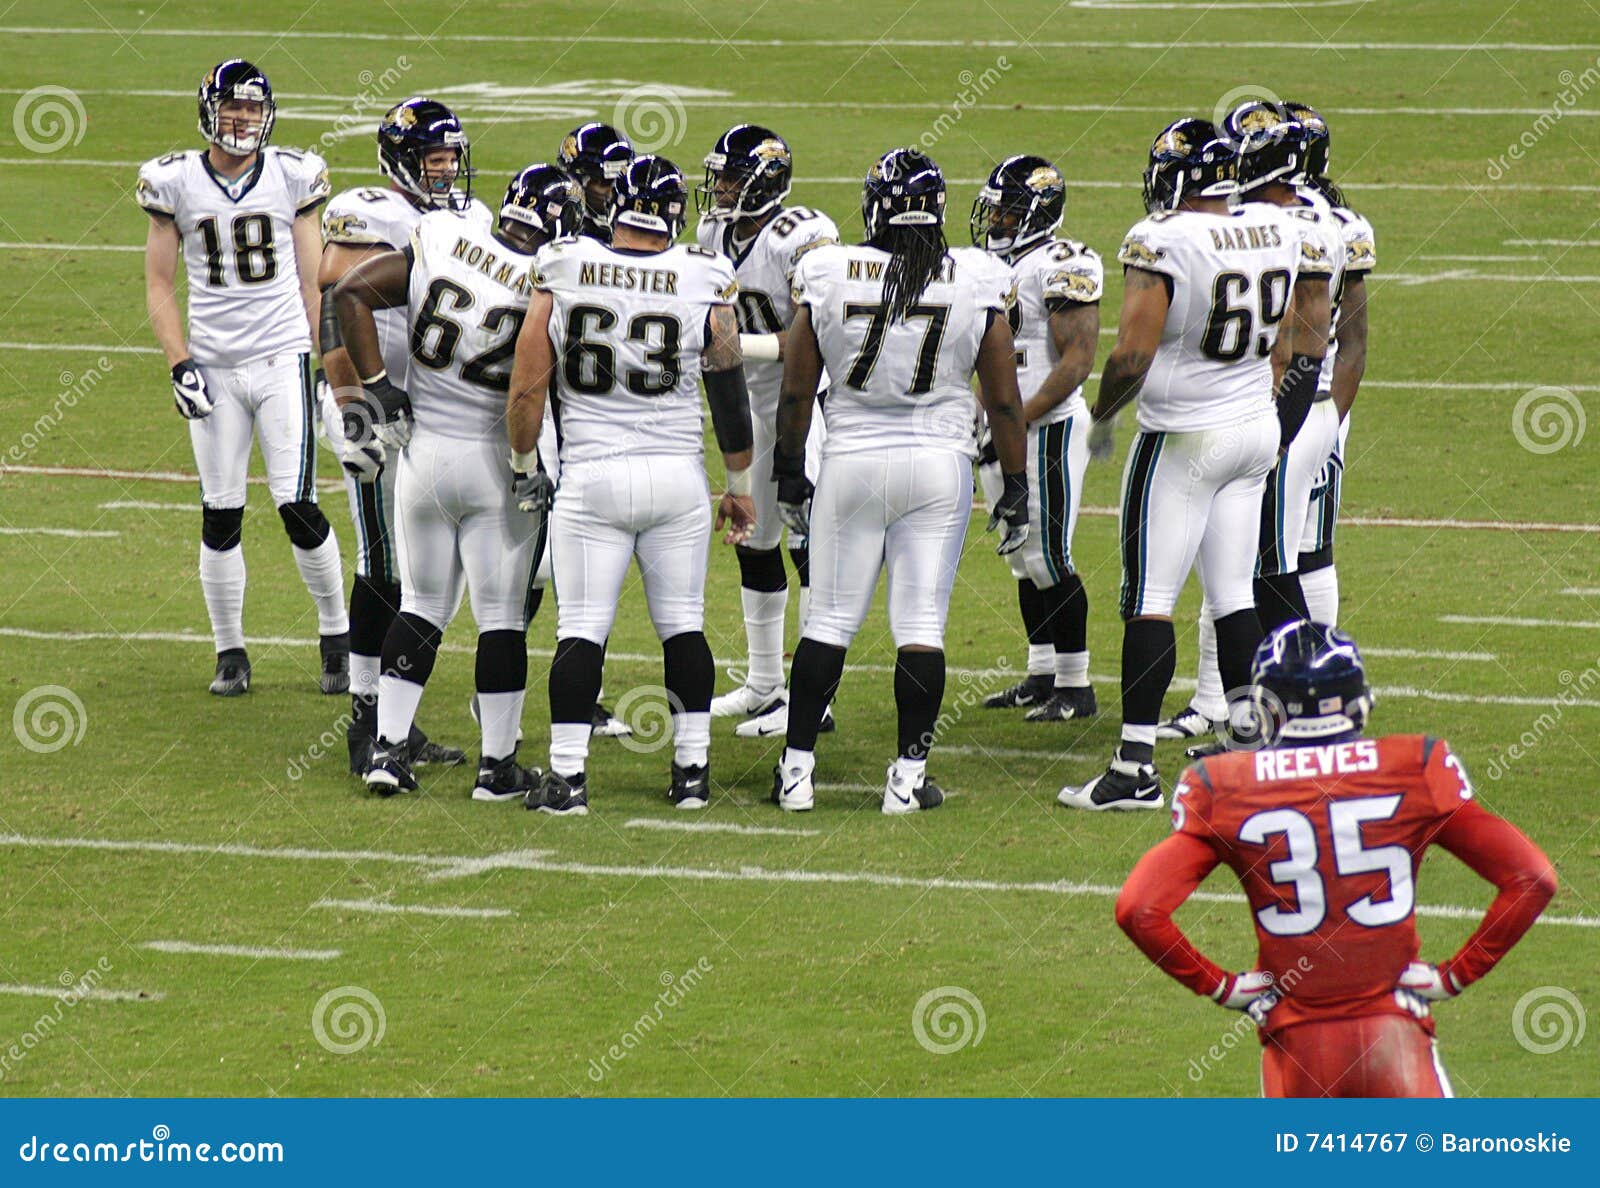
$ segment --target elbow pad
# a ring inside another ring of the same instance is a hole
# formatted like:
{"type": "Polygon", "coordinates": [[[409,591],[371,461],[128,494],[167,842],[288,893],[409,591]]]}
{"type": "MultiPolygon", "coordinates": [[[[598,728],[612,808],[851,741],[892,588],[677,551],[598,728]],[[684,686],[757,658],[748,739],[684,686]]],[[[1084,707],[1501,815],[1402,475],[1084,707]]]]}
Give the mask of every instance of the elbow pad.
{"type": "Polygon", "coordinates": [[[708,402],[719,447],[724,454],[738,453],[753,447],[753,432],[747,387],[742,364],[724,370],[702,372],[708,402]]]}
{"type": "Polygon", "coordinates": [[[332,292],[338,282],[332,282],[321,287],[321,298],[319,328],[319,340],[320,352],[324,357],[330,351],[343,347],[342,336],[332,292]]]}
{"type": "Polygon", "coordinates": [[[1295,352],[1291,358],[1280,382],[1277,401],[1281,432],[1280,448],[1287,448],[1299,431],[1315,398],[1322,359],[1295,352]]]}

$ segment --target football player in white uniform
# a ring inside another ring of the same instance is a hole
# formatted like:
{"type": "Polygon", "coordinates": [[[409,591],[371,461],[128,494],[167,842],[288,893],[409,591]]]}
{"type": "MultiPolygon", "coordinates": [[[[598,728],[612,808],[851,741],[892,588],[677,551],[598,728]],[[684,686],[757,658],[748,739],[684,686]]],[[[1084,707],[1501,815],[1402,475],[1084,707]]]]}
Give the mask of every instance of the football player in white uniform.
{"type": "MultiPolygon", "coordinates": [[[[787,698],[782,661],[788,585],[780,548],[783,526],[776,509],[777,482],[771,478],[771,459],[782,370],[782,342],[794,314],[791,292],[793,272],[801,257],[818,244],[838,241],[837,228],[829,217],[807,206],[784,207],[792,178],[792,158],[787,143],[768,128],[741,123],[723,133],[705,159],[705,181],[697,192],[697,207],[703,213],[696,232],[701,247],[724,254],[734,262],[739,289],[737,310],[754,426],[754,495],[757,523],[753,535],[737,549],[748,658],[745,680],[739,687],[712,700],[711,716],[743,718],[736,732],[757,737],[782,733],[787,726],[787,698]]],[[[805,619],[809,581],[808,549],[804,537],[790,536],[789,549],[801,583],[800,618],[805,619]]],[[[814,437],[808,454],[814,457],[818,443],[814,437]]],[[[822,728],[833,728],[830,714],[822,728]]]]}
{"type": "MultiPolygon", "coordinates": [[[[365,258],[406,247],[415,227],[426,211],[476,205],[483,222],[492,219],[490,212],[456,186],[466,179],[470,147],[458,119],[442,103],[416,96],[388,110],[377,131],[378,163],[388,185],[351,188],[332,198],[323,213],[323,251],[317,279],[323,295],[320,342],[326,378],[321,398],[328,436],[340,453],[359,550],[350,602],[352,718],[347,732],[350,771],[365,774],[375,736],[380,658],[384,639],[401,605],[401,586],[392,533],[396,467],[386,464],[383,447],[358,413],[352,420],[353,439],[346,439],[340,406],[361,405],[361,382],[341,341],[337,313],[329,294],[334,284],[365,258]]],[[[409,368],[409,329],[404,308],[375,312],[384,369],[398,386],[405,387],[409,368]]],[[[454,766],[465,760],[463,751],[433,743],[415,725],[408,743],[412,763],[454,766]]]]}
{"type": "Polygon", "coordinates": [[[581,234],[607,244],[611,239],[614,185],[635,155],[632,146],[622,133],[610,125],[597,122],[588,122],[575,129],[563,138],[558,150],[557,164],[577,180],[583,190],[585,205],[581,234]]]}
{"type": "Polygon", "coordinates": [[[664,157],[636,157],[615,183],[610,246],[587,237],[554,242],[539,255],[537,288],[518,342],[507,411],[513,465],[526,474],[547,401],[555,399],[562,469],[552,519],[553,565],[558,596],[558,642],[548,677],[551,718],[550,769],[525,806],[557,815],[586,815],[588,806],[586,771],[593,705],[601,685],[605,649],[630,561],[637,558],[652,622],[663,645],[664,684],[672,714],[674,751],[668,797],[678,809],[704,809],[710,794],[708,750],[714,661],[702,627],[712,509],[703,459],[701,377],[729,477],[716,523],[732,522],[728,543],[743,541],[754,526],[750,468],[752,429],[733,304],[737,291],[731,260],[697,246],[673,246],[686,221],[690,193],[682,172],[664,157]]]}
{"type": "Polygon", "coordinates": [[[205,150],[174,152],[141,166],[135,198],[149,216],[145,261],[147,308],[155,337],[170,366],[176,409],[186,419],[200,477],[203,511],[199,574],[218,655],[211,693],[228,697],[249,691],[251,674],[242,626],[246,573],[240,542],[252,434],[259,440],[270,491],[293,547],[295,560],[317,610],[322,661],[321,690],[332,695],[347,690],[349,637],[338,545],[316,497],[316,401],[311,362],[318,304],[315,276],[321,249],[317,212],[330,193],[326,164],[314,153],[267,147],[276,117],[269,80],[250,62],[230,58],[210,71],[198,90],[199,128],[210,144],[205,150]],[[181,254],[188,282],[188,332],[176,295],[176,272],[181,254]]]}
{"type": "Polygon", "coordinates": [[[936,163],[915,149],[898,147],[873,164],[863,188],[864,244],[820,246],[803,257],[794,273],[795,316],[787,338],[774,461],[779,511],[790,529],[810,532],[813,594],[792,665],[787,745],[775,771],[772,798],[786,812],[814,807],[815,744],[824,709],[834,698],[850,644],[865,618],[881,571],[887,569],[888,616],[898,650],[894,686],[898,717],[898,753],[888,769],[881,811],[892,815],[936,808],[944,795],[925,773],[946,678],[943,639],[949,601],[970,518],[977,407],[970,384],[975,371],[1005,479],[989,525],[1005,524],[1000,553],[1021,549],[1029,534],[1026,437],[1015,369],[1015,344],[1005,315],[1015,286],[1008,267],[973,247],[949,251],[944,236],[945,181],[936,163]],[[823,463],[815,487],[805,475],[804,449],[823,368],[829,376],[823,463]]]}
{"type": "MultiPolygon", "coordinates": [[[[1238,149],[1208,120],[1187,117],[1165,128],[1152,146],[1143,186],[1149,216],[1130,229],[1118,254],[1126,274],[1116,345],[1104,366],[1094,418],[1101,421],[1138,396],[1138,432],[1131,443],[1122,481],[1122,741],[1106,771],[1081,787],[1062,788],[1059,803],[1085,809],[1154,809],[1163,803],[1153,755],[1161,704],[1176,665],[1172,611],[1187,575],[1196,566],[1215,614],[1223,678],[1229,688],[1246,689],[1250,659],[1262,635],[1254,603],[1253,577],[1263,484],[1285,441],[1286,428],[1274,412],[1271,353],[1280,324],[1288,313],[1302,246],[1296,218],[1276,206],[1253,203],[1230,211],[1227,200],[1238,188],[1238,149]]],[[[1285,376],[1308,374],[1295,360],[1285,376]]],[[[1294,400],[1310,403],[1299,389],[1294,400]]]]}
{"type": "Polygon", "coordinates": [[[515,344],[534,287],[534,252],[554,238],[574,233],[581,218],[581,194],[574,180],[552,165],[528,166],[510,181],[496,221],[487,225],[469,209],[432,211],[419,221],[404,252],[386,252],[359,263],[332,291],[344,341],[365,390],[363,407],[381,441],[398,451],[396,536],[402,583],[402,606],[383,643],[376,741],[365,782],[382,796],[417,788],[407,740],[445,628],[454,616],[465,583],[478,629],[475,709],[483,735],[473,800],[519,800],[535,787],[539,773],[516,762],[527,673],[526,628],[538,605],[550,486],[537,463],[528,465],[528,491],[522,499],[513,491],[514,471],[504,445],[505,402],[515,344]],[[412,352],[407,391],[386,376],[373,310],[407,307],[412,352]]]}
{"type": "MultiPolygon", "coordinates": [[[[994,168],[974,203],[970,223],[972,242],[1010,264],[1018,290],[1009,318],[1016,344],[1018,381],[1028,430],[1027,459],[1031,522],[1027,543],[1009,556],[1028,644],[1027,676],[1021,682],[984,700],[985,708],[1027,707],[1027,721],[1057,721],[1094,716],[1098,707],[1088,676],[1087,594],[1072,561],[1071,548],[1089,456],[1089,415],[1081,392],[1097,351],[1103,270],[1099,254],[1079,242],[1055,237],[1064,215],[1065,185],[1061,173],[1045,157],[1012,155],[994,168]]],[[[1000,497],[1003,479],[990,437],[980,443],[980,478],[990,504],[1000,497]]]]}

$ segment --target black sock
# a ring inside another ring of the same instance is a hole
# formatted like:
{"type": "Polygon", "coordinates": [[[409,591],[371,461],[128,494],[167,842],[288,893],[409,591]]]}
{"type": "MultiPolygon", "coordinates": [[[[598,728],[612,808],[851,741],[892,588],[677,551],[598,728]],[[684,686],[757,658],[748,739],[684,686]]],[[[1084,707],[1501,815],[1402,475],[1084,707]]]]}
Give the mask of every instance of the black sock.
{"type": "Polygon", "coordinates": [[[1264,635],[1257,613],[1252,607],[1215,619],[1219,673],[1226,695],[1233,700],[1245,695],[1250,683],[1250,671],[1255,652],[1264,635]]]}
{"type": "Polygon", "coordinates": [[[359,655],[374,656],[381,655],[385,638],[394,619],[399,612],[401,589],[400,584],[379,582],[357,574],[354,580],[349,607],[351,651],[359,655]]]}
{"type": "Polygon", "coordinates": [[[522,631],[496,630],[479,633],[475,663],[475,687],[479,693],[504,693],[525,690],[527,682],[526,633],[522,631]]]}
{"type": "Polygon", "coordinates": [[[782,561],[782,554],[776,549],[753,549],[742,545],[735,548],[739,564],[741,586],[746,589],[764,592],[776,592],[787,589],[787,577],[782,561]]]}
{"type": "MultiPolygon", "coordinates": [[[[1122,717],[1125,724],[1152,727],[1158,723],[1163,699],[1175,673],[1175,631],[1171,621],[1155,619],[1132,619],[1125,624],[1122,653],[1122,717]]],[[[1153,761],[1153,745],[1124,740],[1121,744],[1122,757],[1132,762],[1147,763],[1153,761]]]]}
{"type": "Polygon", "coordinates": [[[442,636],[442,629],[417,615],[403,612],[396,616],[385,637],[381,651],[380,674],[392,676],[420,685],[425,685],[433,670],[442,636]]]}
{"type": "Polygon", "coordinates": [[[821,643],[809,638],[802,638],[796,648],[791,666],[787,746],[796,750],[814,751],[824,710],[834,699],[841,678],[846,654],[845,649],[821,643]]]}
{"type": "Polygon", "coordinates": [[[1284,573],[1270,576],[1256,578],[1254,582],[1255,607],[1263,636],[1287,623],[1310,618],[1298,573],[1284,573]]]}
{"type": "Polygon", "coordinates": [[[802,587],[809,587],[809,546],[805,547],[790,547],[789,553],[799,581],[802,587]]]}
{"type": "Polygon", "coordinates": [[[1054,586],[1040,591],[1047,610],[1047,623],[1054,651],[1059,655],[1086,651],[1088,601],[1086,591],[1081,579],[1075,574],[1069,574],[1054,586]]]}
{"type": "Polygon", "coordinates": [[[545,591],[543,587],[536,587],[529,590],[525,604],[525,620],[531,623],[541,606],[545,591]]]}
{"type": "Polygon", "coordinates": [[[944,653],[901,649],[897,654],[894,682],[895,699],[898,715],[898,746],[900,756],[912,759],[926,759],[932,741],[945,686],[946,668],[944,653]]]}
{"type": "Polygon", "coordinates": [[[1052,641],[1048,621],[1048,611],[1044,597],[1041,592],[1030,579],[1019,579],[1018,584],[1018,602],[1028,641],[1032,645],[1050,645],[1052,641]]]}
{"type": "Polygon", "coordinates": [[[602,683],[604,648],[586,639],[570,637],[558,640],[548,677],[548,694],[552,722],[590,724],[602,683]]]}
{"type": "Polygon", "coordinates": [[[709,645],[703,632],[682,633],[663,641],[664,683],[673,712],[705,712],[709,710],[715,682],[715,665],[709,645]]]}

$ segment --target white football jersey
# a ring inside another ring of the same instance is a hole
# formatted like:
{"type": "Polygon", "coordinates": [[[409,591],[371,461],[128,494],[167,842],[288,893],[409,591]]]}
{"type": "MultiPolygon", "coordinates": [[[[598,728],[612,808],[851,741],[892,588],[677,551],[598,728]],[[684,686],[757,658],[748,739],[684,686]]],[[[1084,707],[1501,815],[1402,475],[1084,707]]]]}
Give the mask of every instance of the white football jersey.
{"type": "Polygon", "coordinates": [[[1133,225],[1117,254],[1122,265],[1158,274],[1170,281],[1170,307],[1160,343],[1138,398],[1137,424],[1145,431],[1189,432],[1222,427],[1273,410],[1271,353],[1306,248],[1302,222],[1275,205],[1252,203],[1220,215],[1193,211],[1159,212],[1133,225]]]}
{"type": "Polygon", "coordinates": [[[557,360],[551,387],[563,463],[637,454],[703,455],[703,412],[699,382],[710,311],[717,305],[733,305],[739,291],[730,259],[697,246],[675,245],[657,253],[615,249],[586,236],[556,240],[539,251],[537,285],[554,299],[548,327],[557,360]]]}
{"type": "MultiPolygon", "coordinates": [[[[403,194],[393,188],[361,187],[342,192],[331,199],[323,213],[322,231],[325,244],[339,244],[354,248],[388,248],[400,250],[409,244],[412,231],[425,213],[403,194]]],[[[409,365],[408,322],[405,308],[373,310],[378,333],[384,367],[392,382],[401,387],[405,386],[409,365]]]]}
{"type": "Polygon", "coordinates": [[[829,381],[825,405],[827,428],[823,457],[913,445],[975,455],[976,403],[971,384],[979,346],[993,315],[1005,316],[1012,302],[1015,284],[1008,266],[977,248],[953,249],[906,319],[886,326],[881,312],[884,278],[891,255],[872,246],[822,245],[802,257],[794,276],[794,302],[808,307],[829,381]]]}
{"type": "Polygon", "coordinates": [[[441,210],[427,213],[419,220],[410,240],[412,255],[407,311],[411,361],[406,390],[410,398],[417,432],[478,440],[502,436],[514,349],[533,288],[534,255],[518,252],[495,237],[486,223],[472,211],[441,210]]]}
{"type": "Polygon", "coordinates": [[[1329,218],[1339,233],[1343,246],[1342,264],[1334,279],[1332,291],[1332,318],[1328,348],[1319,378],[1319,393],[1330,390],[1337,347],[1336,334],[1340,308],[1349,278],[1358,277],[1364,279],[1376,266],[1374,229],[1367,219],[1350,208],[1332,204],[1325,195],[1306,186],[1297,190],[1302,199],[1329,218]]]}
{"type": "MultiPolygon", "coordinates": [[[[827,215],[806,206],[787,207],[764,225],[750,241],[740,246],[733,238],[734,222],[702,219],[696,229],[700,246],[723,254],[733,261],[739,288],[736,309],[741,333],[768,334],[787,330],[793,319],[792,283],[794,271],[802,255],[819,244],[838,241],[837,227],[827,215]]],[[[775,416],[783,369],[783,362],[747,360],[744,367],[754,415],[768,419],[775,416]]]]}
{"type": "Polygon", "coordinates": [[[175,220],[179,232],[188,288],[188,344],[195,363],[228,367],[282,353],[311,351],[311,336],[295,258],[292,228],[297,217],[315,210],[330,194],[327,166],[318,154],[267,146],[250,172],[233,187],[212,173],[204,150],[179,151],[143,164],[139,173],[135,200],[147,212],[175,220]]]}
{"type": "MultiPolygon", "coordinates": [[[[1103,298],[1103,264],[1097,252],[1074,240],[1046,239],[1009,263],[1016,283],[1016,301],[1008,316],[1016,342],[1019,387],[1023,401],[1036,394],[1059,359],[1049,327],[1050,307],[1062,301],[1083,304],[1097,303],[1103,298]]],[[[1033,425],[1055,424],[1085,411],[1081,386],[1033,425]]]]}

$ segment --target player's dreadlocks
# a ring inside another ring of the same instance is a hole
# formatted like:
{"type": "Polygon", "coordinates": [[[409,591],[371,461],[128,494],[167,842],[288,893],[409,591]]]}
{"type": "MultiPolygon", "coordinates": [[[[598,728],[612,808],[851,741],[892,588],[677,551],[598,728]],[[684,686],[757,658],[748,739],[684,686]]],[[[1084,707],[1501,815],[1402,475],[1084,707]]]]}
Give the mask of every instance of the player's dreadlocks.
{"type": "Polygon", "coordinates": [[[891,257],[886,270],[881,305],[891,323],[903,320],[941,270],[948,251],[942,225],[897,225],[886,227],[872,242],[874,246],[889,253],[891,257]]]}
{"type": "Polygon", "coordinates": [[[903,320],[944,266],[949,251],[943,229],[945,183],[939,167],[923,153],[910,147],[892,150],[874,165],[863,188],[863,218],[868,244],[890,254],[882,294],[882,308],[891,323],[903,320]]]}

